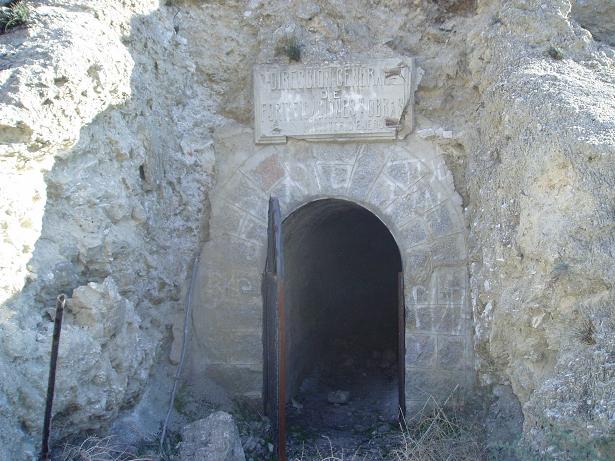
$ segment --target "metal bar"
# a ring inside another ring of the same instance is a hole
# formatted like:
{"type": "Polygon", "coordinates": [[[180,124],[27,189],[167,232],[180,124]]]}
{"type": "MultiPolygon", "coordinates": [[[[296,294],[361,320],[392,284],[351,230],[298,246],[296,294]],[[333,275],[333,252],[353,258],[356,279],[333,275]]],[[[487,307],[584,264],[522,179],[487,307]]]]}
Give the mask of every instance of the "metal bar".
{"type": "Polygon", "coordinates": [[[270,322],[269,313],[268,290],[269,282],[268,278],[269,274],[266,272],[262,273],[261,291],[263,302],[263,332],[262,336],[263,350],[263,409],[265,415],[270,416],[270,372],[269,374],[270,360],[269,354],[270,348],[270,322]]]}
{"type": "Polygon", "coordinates": [[[263,298],[263,345],[264,349],[263,386],[263,399],[265,414],[270,417],[272,424],[274,451],[279,461],[286,461],[286,416],[285,412],[286,392],[286,317],[284,298],[284,272],[282,238],[282,227],[281,212],[278,199],[270,196],[268,215],[268,243],[266,263],[261,287],[263,298]]]}
{"type": "Polygon", "coordinates": [[[277,453],[278,461],[286,461],[286,344],[286,312],[284,290],[284,268],[281,213],[279,202],[276,197],[271,197],[270,201],[272,212],[272,224],[275,264],[277,294],[276,299],[277,321],[277,336],[278,373],[277,380],[278,391],[277,408],[277,426],[278,430],[277,447],[277,453]]]}
{"type": "Polygon", "coordinates": [[[400,419],[404,419],[406,412],[405,379],[405,308],[404,281],[403,272],[399,272],[398,275],[398,400],[400,412],[400,419]]]}
{"type": "Polygon", "coordinates": [[[278,277],[278,309],[279,331],[278,335],[279,341],[279,370],[278,389],[279,393],[278,402],[278,461],[286,461],[286,368],[286,316],[285,307],[284,284],[283,278],[278,277]]]}
{"type": "Polygon", "coordinates": [[[277,379],[278,377],[278,357],[277,355],[278,347],[276,335],[277,331],[277,280],[275,275],[267,272],[263,274],[262,290],[264,307],[263,312],[263,325],[264,329],[263,334],[264,358],[263,395],[264,410],[266,415],[271,419],[274,436],[274,440],[277,435],[277,416],[278,412],[276,403],[278,398],[277,388],[278,389],[277,379]]]}
{"type": "Polygon", "coordinates": [[[66,301],[65,294],[60,294],[57,298],[54,325],[48,382],[43,431],[42,445],[40,457],[42,461],[50,461],[49,444],[53,399],[54,395],[57,364],[58,355],[63,313],[66,301]]]}
{"type": "Polygon", "coordinates": [[[184,305],[184,310],[182,343],[179,362],[177,366],[172,388],[168,409],[166,414],[161,433],[159,449],[162,454],[166,437],[166,433],[174,406],[175,399],[178,386],[185,361],[187,344],[189,331],[189,321],[191,310],[193,289],[196,282],[200,257],[200,249],[196,255],[193,262],[190,283],[184,305]]]}

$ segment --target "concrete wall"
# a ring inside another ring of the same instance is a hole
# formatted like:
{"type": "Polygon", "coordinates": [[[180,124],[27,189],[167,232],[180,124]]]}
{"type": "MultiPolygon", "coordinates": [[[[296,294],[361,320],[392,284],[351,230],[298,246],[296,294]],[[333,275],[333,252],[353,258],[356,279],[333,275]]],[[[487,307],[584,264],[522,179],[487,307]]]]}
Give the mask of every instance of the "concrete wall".
{"type": "Polygon", "coordinates": [[[460,198],[455,192],[452,177],[436,147],[414,135],[401,142],[360,144],[350,143],[339,144],[294,142],[279,146],[255,146],[251,129],[228,129],[217,134],[216,151],[219,183],[211,198],[210,240],[204,246],[193,310],[195,340],[192,345],[190,374],[195,385],[204,376],[215,379],[235,395],[260,399],[262,383],[262,310],[260,279],[265,257],[267,204],[269,194],[279,197],[284,218],[306,203],[323,198],[338,198],[351,201],[371,211],[387,226],[399,246],[404,271],[407,318],[406,331],[406,391],[408,408],[422,404],[430,394],[443,400],[457,384],[462,390],[471,388],[473,376],[471,312],[469,307],[466,240],[460,198]]]}

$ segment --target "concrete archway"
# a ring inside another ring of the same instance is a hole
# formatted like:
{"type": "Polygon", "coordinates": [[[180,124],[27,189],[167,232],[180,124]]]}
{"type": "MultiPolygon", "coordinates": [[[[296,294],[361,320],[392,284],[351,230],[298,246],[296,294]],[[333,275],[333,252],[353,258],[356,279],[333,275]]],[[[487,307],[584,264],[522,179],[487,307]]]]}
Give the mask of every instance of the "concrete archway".
{"type": "Polygon", "coordinates": [[[471,388],[473,374],[471,312],[468,302],[467,253],[460,198],[454,189],[452,177],[434,144],[411,137],[404,142],[364,144],[314,144],[292,141],[283,146],[254,146],[250,133],[228,133],[218,141],[217,153],[224,161],[220,168],[221,181],[212,196],[209,241],[204,245],[199,272],[199,285],[194,297],[191,373],[194,382],[205,376],[215,380],[237,396],[260,399],[262,388],[262,307],[260,280],[264,264],[268,197],[272,195],[279,197],[284,219],[302,205],[320,199],[339,199],[352,202],[370,211],[384,223],[398,243],[404,271],[406,308],[406,403],[410,412],[415,405],[422,405],[429,395],[445,399],[456,385],[463,390],[471,388]]]}

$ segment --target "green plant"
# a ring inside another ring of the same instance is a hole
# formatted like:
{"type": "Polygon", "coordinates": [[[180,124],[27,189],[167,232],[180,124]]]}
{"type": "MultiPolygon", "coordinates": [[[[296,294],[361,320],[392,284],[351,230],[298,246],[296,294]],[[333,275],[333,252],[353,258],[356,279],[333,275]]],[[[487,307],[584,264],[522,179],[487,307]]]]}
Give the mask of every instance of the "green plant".
{"type": "Polygon", "coordinates": [[[277,55],[286,55],[290,61],[300,62],[301,58],[301,46],[296,36],[288,36],[281,40],[276,48],[275,53],[277,55]]]}
{"type": "Polygon", "coordinates": [[[30,13],[29,8],[25,0],[17,0],[4,7],[0,7],[0,34],[6,33],[10,30],[21,25],[24,25],[28,23],[30,13]]]}
{"type": "Polygon", "coordinates": [[[547,50],[547,53],[552,59],[557,60],[561,60],[565,57],[563,53],[559,48],[552,46],[547,50]]]}

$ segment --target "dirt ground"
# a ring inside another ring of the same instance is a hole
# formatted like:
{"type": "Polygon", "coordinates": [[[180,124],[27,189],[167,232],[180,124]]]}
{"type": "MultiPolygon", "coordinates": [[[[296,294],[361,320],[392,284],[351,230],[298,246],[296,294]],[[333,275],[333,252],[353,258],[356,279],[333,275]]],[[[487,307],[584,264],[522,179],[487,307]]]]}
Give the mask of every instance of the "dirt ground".
{"type": "Polygon", "coordinates": [[[306,460],[317,459],[334,454],[342,459],[367,459],[371,460],[388,459],[387,455],[399,440],[397,368],[395,354],[388,350],[360,351],[348,344],[340,344],[304,380],[298,393],[287,406],[288,452],[290,460],[306,460]],[[331,403],[329,394],[336,391],[350,392],[346,403],[331,403]]]}

